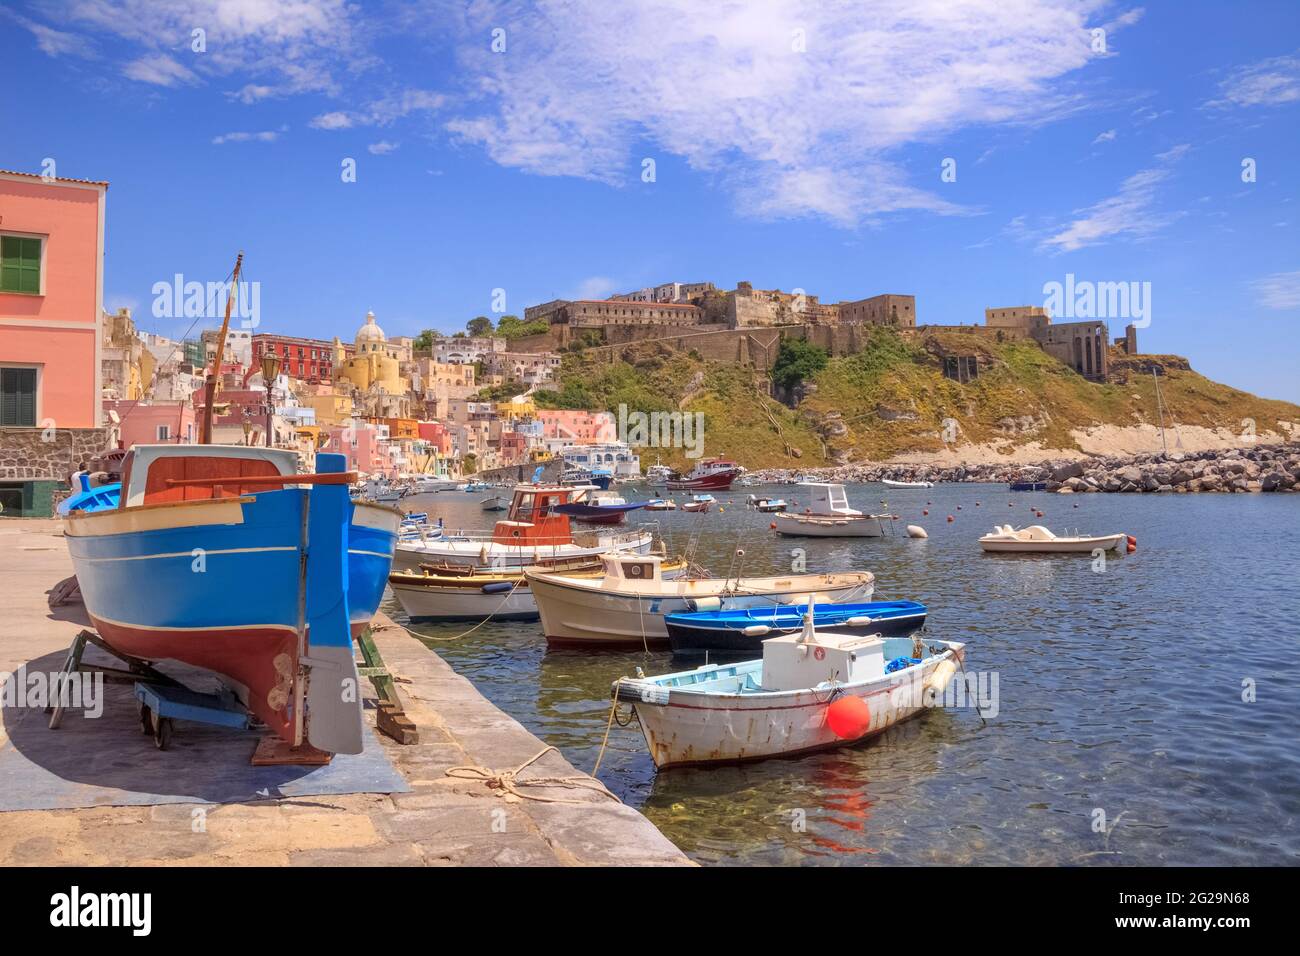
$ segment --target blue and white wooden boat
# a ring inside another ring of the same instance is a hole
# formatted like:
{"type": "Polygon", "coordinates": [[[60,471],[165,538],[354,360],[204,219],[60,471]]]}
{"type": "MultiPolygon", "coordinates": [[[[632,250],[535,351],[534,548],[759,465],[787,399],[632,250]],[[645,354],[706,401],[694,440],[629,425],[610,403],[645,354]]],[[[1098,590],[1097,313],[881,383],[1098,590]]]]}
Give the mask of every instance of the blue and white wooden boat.
{"type": "Polygon", "coordinates": [[[95,486],[91,485],[89,475],[83,471],[74,475],[74,489],[72,494],[57,506],[57,514],[62,517],[73,511],[99,511],[118,507],[120,501],[121,483],[116,482],[95,486]]]}
{"type": "Polygon", "coordinates": [[[814,629],[809,619],[804,631],[764,641],[762,658],[734,664],[717,664],[652,677],[620,678],[614,685],[614,697],[633,706],[656,768],[741,762],[832,749],[866,740],[942,701],[945,690],[965,660],[964,643],[909,637],[858,636],[814,629]]]}
{"type": "MultiPolygon", "coordinates": [[[[764,639],[802,630],[809,605],[799,604],[690,612],[686,611],[667,614],[664,619],[673,653],[681,655],[702,655],[708,653],[760,653],[764,639]]],[[[818,605],[814,611],[814,626],[819,629],[832,629],[840,633],[857,635],[910,633],[924,625],[927,614],[926,605],[913,601],[873,602],[818,605]]]]}
{"type": "Polygon", "coordinates": [[[352,647],[353,635],[367,627],[380,602],[391,563],[401,513],[391,508],[350,499],[343,455],[318,454],[316,475],[297,474],[297,453],[281,449],[208,444],[137,446],[123,463],[123,495],[117,509],[68,513],[65,534],[88,615],[103,639],[118,651],[148,660],[175,659],[222,674],[256,718],[293,746],[305,742],[327,752],[358,753],[362,744],[361,696],[352,647]]]}

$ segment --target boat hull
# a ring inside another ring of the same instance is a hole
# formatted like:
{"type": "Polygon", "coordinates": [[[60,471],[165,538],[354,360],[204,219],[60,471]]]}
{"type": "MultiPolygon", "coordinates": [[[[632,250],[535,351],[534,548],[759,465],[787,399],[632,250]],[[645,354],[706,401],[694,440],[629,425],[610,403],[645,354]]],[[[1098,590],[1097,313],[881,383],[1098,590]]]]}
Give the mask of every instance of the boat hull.
{"type": "Polygon", "coordinates": [[[775,530],[782,535],[800,537],[880,537],[885,535],[884,519],[868,515],[857,517],[804,516],[787,513],[778,513],[774,515],[775,530]]]}
{"type": "MultiPolygon", "coordinates": [[[[879,681],[836,685],[841,695],[858,697],[867,703],[871,719],[865,732],[848,740],[838,737],[827,722],[828,688],[780,692],[740,693],[709,693],[665,687],[650,680],[619,680],[616,689],[617,699],[632,703],[656,769],[745,762],[776,757],[790,757],[859,744],[926,710],[926,686],[941,679],[939,668],[944,661],[964,662],[965,646],[954,642],[943,653],[927,658],[922,664],[889,674],[879,681]]],[[[762,663],[756,660],[736,667],[753,667],[762,663]]]]}
{"type": "MultiPolygon", "coordinates": [[[[65,533],[87,613],[104,640],[121,653],[150,660],[172,659],[213,671],[230,681],[251,711],[276,734],[292,742],[295,732],[292,692],[298,668],[299,595],[304,565],[301,545],[308,492],[294,489],[243,496],[121,509],[68,518],[65,533]]],[[[347,629],[353,635],[367,628],[382,596],[400,515],[391,509],[347,503],[346,557],[337,565],[338,581],[346,574],[346,601],[337,587],[332,603],[347,606],[347,629]]],[[[311,597],[304,618],[312,621],[314,610],[332,599],[324,593],[311,597]]],[[[343,637],[330,635],[329,654],[343,637]]]]}
{"type": "Polygon", "coordinates": [[[738,472],[725,471],[693,478],[668,479],[666,484],[669,491],[728,491],[738,476],[738,472]]]}
{"type": "Polygon", "coordinates": [[[565,561],[582,558],[593,558],[611,551],[646,554],[654,543],[651,532],[630,532],[624,534],[598,538],[594,544],[508,545],[486,539],[457,538],[445,535],[439,539],[427,541],[405,541],[398,544],[393,561],[393,569],[403,571],[418,571],[421,564],[448,564],[460,566],[502,568],[521,568],[550,561],[565,561]]]}
{"type": "Polygon", "coordinates": [[[1114,535],[1074,539],[1026,540],[995,539],[981,538],[980,545],[985,552],[998,553],[1090,553],[1097,549],[1105,551],[1114,550],[1127,541],[1125,533],[1114,535]]]}
{"type": "Polygon", "coordinates": [[[867,572],[826,576],[821,583],[804,583],[785,588],[771,582],[777,579],[745,579],[746,593],[722,593],[725,582],[709,579],[695,579],[676,582],[678,586],[662,593],[637,593],[577,585],[558,576],[528,576],[548,644],[555,646],[639,647],[668,648],[669,640],[664,614],[691,609],[689,602],[717,595],[724,609],[807,603],[810,590],[815,604],[868,601],[874,587],[874,576],[867,572]]]}

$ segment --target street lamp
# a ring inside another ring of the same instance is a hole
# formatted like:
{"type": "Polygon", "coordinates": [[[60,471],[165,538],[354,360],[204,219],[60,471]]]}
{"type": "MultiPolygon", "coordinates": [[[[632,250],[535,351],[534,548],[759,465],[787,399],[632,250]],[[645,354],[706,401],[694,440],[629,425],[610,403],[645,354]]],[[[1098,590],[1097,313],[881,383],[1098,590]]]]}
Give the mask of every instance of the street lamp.
{"type": "Polygon", "coordinates": [[[261,357],[261,370],[267,395],[266,399],[267,405],[266,444],[269,448],[272,444],[272,422],[273,418],[272,386],[281,368],[281,359],[278,355],[268,352],[261,357]]]}

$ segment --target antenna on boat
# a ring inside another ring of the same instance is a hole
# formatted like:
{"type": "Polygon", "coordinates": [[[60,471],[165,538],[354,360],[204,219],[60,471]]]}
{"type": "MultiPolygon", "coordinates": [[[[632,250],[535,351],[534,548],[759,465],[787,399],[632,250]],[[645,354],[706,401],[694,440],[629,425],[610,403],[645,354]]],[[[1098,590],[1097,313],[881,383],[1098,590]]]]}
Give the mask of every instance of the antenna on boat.
{"type": "Polygon", "coordinates": [[[218,339],[212,366],[205,381],[205,403],[200,440],[201,444],[210,444],[212,439],[212,422],[213,408],[219,379],[220,367],[224,353],[229,327],[232,307],[237,292],[243,254],[240,250],[232,273],[231,290],[227,298],[223,321],[218,339]]]}
{"type": "Polygon", "coordinates": [[[809,643],[814,641],[815,637],[815,630],[814,623],[815,609],[814,605],[815,593],[809,593],[808,598],[806,611],[803,618],[803,625],[802,632],[799,639],[799,643],[809,643]]]}

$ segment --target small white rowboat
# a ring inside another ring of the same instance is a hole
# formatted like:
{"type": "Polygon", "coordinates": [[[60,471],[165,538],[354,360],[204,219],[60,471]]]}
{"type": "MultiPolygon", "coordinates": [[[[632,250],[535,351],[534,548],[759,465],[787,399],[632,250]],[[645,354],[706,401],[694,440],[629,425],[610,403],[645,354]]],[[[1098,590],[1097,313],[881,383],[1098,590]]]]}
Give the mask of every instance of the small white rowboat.
{"type": "Polygon", "coordinates": [[[927,481],[911,482],[886,479],[882,479],[882,484],[887,487],[899,489],[918,488],[932,488],[934,483],[927,481]]]}
{"type": "Polygon", "coordinates": [[[982,536],[978,541],[985,552],[1054,553],[1090,553],[1096,550],[1111,551],[1126,543],[1129,551],[1136,550],[1136,539],[1122,533],[1103,536],[1058,536],[1043,526],[1035,525],[1017,530],[1008,525],[995,527],[994,532],[982,536]]]}
{"type": "Polygon", "coordinates": [[[765,640],[762,659],[737,664],[715,665],[655,677],[623,678],[614,684],[614,698],[633,705],[656,768],[738,762],[831,749],[862,741],[918,714],[940,699],[966,656],[964,643],[909,637],[856,636],[828,631],[814,631],[808,622],[803,633],[765,640]]]}

